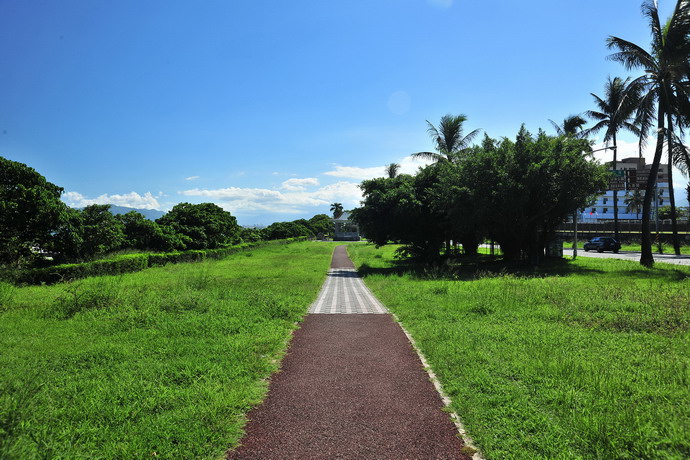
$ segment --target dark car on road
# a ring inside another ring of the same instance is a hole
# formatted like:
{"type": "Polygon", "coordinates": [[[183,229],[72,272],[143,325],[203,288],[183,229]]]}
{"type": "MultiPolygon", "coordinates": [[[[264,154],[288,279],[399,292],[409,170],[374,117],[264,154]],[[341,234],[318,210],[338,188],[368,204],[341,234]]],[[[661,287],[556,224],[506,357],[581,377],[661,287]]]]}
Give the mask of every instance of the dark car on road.
{"type": "Polygon", "coordinates": [[[611,251],[618,253],[622,245],[615,239],[611,237],[596,237],[591,239],[586,243],[584,245],[584,251],[595,250],[598,252],[611,251]]]}

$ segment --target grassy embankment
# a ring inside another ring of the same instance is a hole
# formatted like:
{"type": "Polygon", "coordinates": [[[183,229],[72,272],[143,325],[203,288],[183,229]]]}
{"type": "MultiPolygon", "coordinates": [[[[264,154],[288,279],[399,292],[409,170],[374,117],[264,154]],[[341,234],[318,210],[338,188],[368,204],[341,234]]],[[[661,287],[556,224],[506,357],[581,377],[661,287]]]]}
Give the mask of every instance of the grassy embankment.
{"type": "Polygon", "coordinates": [[[414,337],[453,401],[452,405],[488,459],[509,458],[690,458],[690,268],[659,264],[647,271],[634,262],[582,258],[545,267],[538,272],[492,273],[484,266],[446,271],[422,271],[392,262],[393,246],[377,249],[369,245],[352,245],[348,248],[357,266],[363,268],[366,283],[399,318],[414,337]]]}
{"type": "Polygon", "coordinates": [[[267,247],[230,256],[222,260],[164,266],[126,275],[98,277],[58,285],[14,288],[0,283],[0,458],[217,458],[238,440],[246,411],[262,399],[267,388],[265,379],[278,368],[275,360],[280,358],[292,330],[316,296],[328,270],[333,244],[307,242],[267,247]]]}

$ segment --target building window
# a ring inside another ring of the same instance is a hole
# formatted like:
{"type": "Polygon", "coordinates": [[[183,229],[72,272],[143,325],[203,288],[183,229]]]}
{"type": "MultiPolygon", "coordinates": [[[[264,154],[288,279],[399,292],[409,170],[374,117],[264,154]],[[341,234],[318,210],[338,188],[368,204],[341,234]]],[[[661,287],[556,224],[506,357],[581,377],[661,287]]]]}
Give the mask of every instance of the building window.
{"type": "Polygon", "coordinates": [[[663,196],[664,194],[664,189],[660,189],[659,192],[659,196],[663,196]]]}
{"type": "Polygon", "coordinates": [[[605,215],[608,211],[608,208],[603,208],[603,212],[605,215]]]}
{"type": "Polygon", "coordinates": [[[603,204],[607,204],[608,198],[603,198],[603,204]]]}
{"type": "Polygon", "coordinates": [[[595,214],[596,212],[596,208],[592,208],[591,210],[591,214],[595,214]]]}
{"type": "Polygon", "coordinates": [[[659,205],[663,205],[664,204],[664,200],[662,199],[659,200],[659,205]]]}

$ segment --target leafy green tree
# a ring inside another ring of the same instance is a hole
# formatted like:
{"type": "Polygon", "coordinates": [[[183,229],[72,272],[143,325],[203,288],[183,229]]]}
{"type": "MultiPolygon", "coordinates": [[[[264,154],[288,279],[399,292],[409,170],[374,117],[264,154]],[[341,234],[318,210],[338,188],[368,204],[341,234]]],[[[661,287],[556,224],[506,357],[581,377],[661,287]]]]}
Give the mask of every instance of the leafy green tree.
{"type": "Polygon", "coordinates": [[[481,145],[466,149],[460,162],[442,161],[422,168],[416,176],[401,175],[394,178],[378,178],[362,182],[363,206],[352,211],[352,216],[368,239],[378,245],[393,241],[405,244],[408,253],[427,261],[436,259],[445,240],[461,241],[466,253],[473,254],[483,236],[490,236],[501,245],[506,259],[515,260],[527,256],[534,265],[541,261],[547,241],[572,210],[585,206],[606,184],[607,170],[582,153],[592,150],[589,141],[571,136],[551,137],[542,132],[534,138],[523,126],[514,141],[507,139],[499,141],[486,137],[481,145]]]}
{"type": "MultiPolygon", "coordinates": [[[[685,120],[689,111],[690,87],[688,83],[690,51],[690,0],[678,0],[672,15],[663,27],[660,21],[656,2],[647,0],[642,3],[643,14],[648,20],[652,36],[651,51],[619,37],[610,36],[607,40],[607,46],[617,51],[608,58],[623,64],[628,70],[641,69],[645,74],[632,82],[641,87],[640,112],[650,116],[654,112],[652,108],[656,103],[657,143],[648,181],[643,205],[641,246],[642,252],[640,262],[643,266],[651,267],[654,263],[649,223],[653,190],[662,156],[664,140],[669,143],[669,152],[673,152],[673,134],[673,122],[674,116],[685,120]]],[[[673,193],[672,162],[670,158],[668,175],[672,211],[674,251],[680,255],[680,248],[675,219],[675,199],[673,193]]]]}
{"type": "MultiPolygon", "coordinates": [[[[476,206],[477,198],[474,190],[469,188],[465,181],[467,162],[462,162],[458,165],[447,163],[434,165],[428,168],[434,171],[437,181],[430,187],[429,204],[441,221],[448,238],[461,243],[465,254],[472,256],[477,254],[479,243],[483,240],[485,233],[481,228],[479,224],[482,210],[476,206]]],[[[467,156],[471,157],[485,151],[483,147],[475,146],[468,150],[467,156]]],[[[486,136],[484,146],[490,151],[493,149],[492,142],[486,142],[486,136]]]]}
{"type": "Polygon", "coordinates": [[[160,225],[155,222],[148,219],[143,215],[135,211],[131,211],[125,214],[115,216],[123,225],[125,237],[124,247],[145,250],[169,251],[186,249],[186,245],[191,241],[186,235],[176,233],[171,226],[160,225]]]}
{"type": "Polygon", "coordinates": [[[71,208],[67,208],[59,225],[53,234],[48,248],[55,253],[55,262],[61,262],[76,261],[82,258],[82,252],[84,240],[83,237],[83,228],[82,211],[71,208]]]}
{"type": "Polygon", "coordinates": [[[47,181],[46,178],[27,165],[0,157],[0,263],[9,264],[21,264],[30,262],[34,255],[32,247],[46,248],[52,235],[66,216],[67,208],[60,199],[63,189],[47,181]]]}
{"type": "Polygon", "coordinates": [[[447,236],[444,226],[445,222],[435,213],[429,202],[432,196],[430,190],[436,180],[433,173],[423,174],[418,177],[402,174],[393,178],[378,178],[363,181],[360,185],[364,198],[362,207],[354,209],[351,214],[352,219],[359,225],[361,233],[378,246],[384,245],[391,241],[406,245],[405,252],[417,258],[429,262],[438,258],[440,249],[447,236]]]}
{"type": "Polygon", "coordinates": [[[302,237],[312,237],[313,233],[309,228],[302,224],[297,222],[277,222],[270,225],[263,230],[264,238],[270,240],[302,237]]]}
{"type": "MultiPolygon", "coordinates": [[[[658,210],[659,219],[665,220],[671,218],[671,206],[661,206],[658,210]]],[[[688,212],[687,208],[680,207],[676,209],[677,217],[682,218],[688,217],[688,212]]]]}
{"type": "Polygon", "coordinates": [[[234,216],[213,203],[192,204],[188,203],[178,203],[170,211],[156,221],[159,225],[171,227],[175,232],[188,237],[187,248],[192,249],[203,249],[216,248],[237,242],[239,239],[240,229],[234,216]]]}
{"type": "Polygon", "coordinates": [[[125,240],[124,227],[121,221],[110,212],[110,204],[102,205],[94,204],[84,208],[81,212],[81,236],[82,242],[80,252],[81,257],[88,258],[116,250],[121,248],[125,240]]]}
{"type": "Polygon", "coordinates": [[[438,128],[427,120],[428,129],[427,130],[435,145],[436,152],[420,152],[412,154],[413,158],[430,160],[434,162],[440,162],[444,161],[455,162],[461,158],[464,151],[470,147],[473,140],[481,130],[477,129],[465,135],[463,125],[468,118],[462,114],[455,116],[448,114],[441,118],[438,128]]]}
{"type": "Polygon", "coordinates": [[[343,213],[343,207],[342,203],[340,203],[336,202],[331,204],[330,210],[333,214],[333,218],[338,219],[343,213]]]}
{"type": "Polygon", "coordinates": [[[308,224],[309,229],[313,232],[314,235],[318,235],[321,234],[325,236],[333,233],[333,224],[332,220],[328,215],[324,214],[318,214],[309,219],[308,224]]]}
{"type": "Polygon", "coordinates": [[[581,153],[591,150],[589,141],[571,136],[550,137],[541,131],[535,138],[522,126],[514,142],[508,139],[492,143],[496,146],[491,150],[479,149],[467,158],[462,171],[461,183],[473,193],[473,204],[480,210],[477,216],[478,223],[485,232],[500,244],[506,259],[515,260],[526,254],[532,264],[538,264],[544,255],[544,247],[556,229],[574,209],[584,207],[605,186],[607,174],[605,168],[590,160],[581,153]]]}
{"type": "MultiPolygon", "coordinates": [[[[597,110],[587,112],[588,116],[596,121],[595,125],[587,131],[593,134],[605,129],[604,140],[605,144],[612,143],[613,157],[612,169],[617,170],[617,133],[624,129],[637,135],[641,134],[641,129],[635,122],[634,115],[640,101],[640,85],[630,85],[630,77],[623,81],[620,77],[609,78],[605,86],[605,97],[602,98],[592,93],[597,110]]],[[[618,205],[618,192],[614,189],[613,194],[614,218],[614,237],[619,238],[618,205]]]]}
{"type": "Polygon", "coordinates": [[[248,243],[260,241],[264,239],[264,235],[261,229],[253,227],[241,227],[239,236],[242,242],[248,243]]]}

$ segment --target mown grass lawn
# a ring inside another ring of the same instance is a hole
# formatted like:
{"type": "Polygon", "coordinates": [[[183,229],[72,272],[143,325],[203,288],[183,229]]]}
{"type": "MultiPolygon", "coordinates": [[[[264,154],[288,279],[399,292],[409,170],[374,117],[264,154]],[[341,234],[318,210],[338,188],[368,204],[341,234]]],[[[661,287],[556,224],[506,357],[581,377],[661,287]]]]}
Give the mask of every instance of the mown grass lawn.
{"type": "MultiPolygon", "coordinates": [[[[621,251],[641,252],[641,244],[622,244],[621,251]]],[[[674,254],[674,248],[672,244],[664,243],[662,245],[662,250],[664,254],[674,254]]],[[[690,255],[690,245],[685,244],[681,244],[680,248],[681,254],[686,255],[690,255]]],[[[660,250],[658,244],[652,244],[652,251],[656,253],[660,250]]],[[[572,244],[569,245],[572,247],[572,244]]],[[[683,238],[683,236],[680,237],[683,238]]],[[[577,246],[580,247],[580,245],[577,246]]]]}
{"type": "Polygon", "coordinates": [[[486,263],[426,271],[392,261],[393,247],[377,249],[370,245],[349,245],[349,253],[365,275],[366,283],[412,334],[452,400],[452,407],[463,420],[487,459],[582,458],[614,459],[619,458],[690,458],[690,268],[656,263],[654,270],[641,269],[636,262],[585,258],[553,264],[536,271],[501,272],[500,264],[486,263]]]}
{"type": "Polygon", "coordinates": [[[219,458],[225,450],[238,441],[246,412],[263,398],[267,389],[266,378],[277,369],[277,363],[295,326],[315,298],[326,275],[334,244],[309,242],[266,247],[233,255],[223,260],[165,266],[127,275],[92,278],[58,285],[15,288],[0,285],[0,458],[17,459],[48,458],[219,458]]]}

